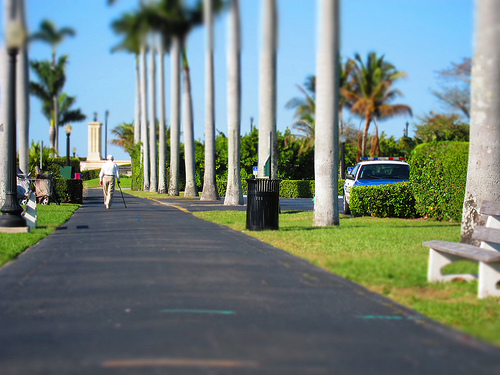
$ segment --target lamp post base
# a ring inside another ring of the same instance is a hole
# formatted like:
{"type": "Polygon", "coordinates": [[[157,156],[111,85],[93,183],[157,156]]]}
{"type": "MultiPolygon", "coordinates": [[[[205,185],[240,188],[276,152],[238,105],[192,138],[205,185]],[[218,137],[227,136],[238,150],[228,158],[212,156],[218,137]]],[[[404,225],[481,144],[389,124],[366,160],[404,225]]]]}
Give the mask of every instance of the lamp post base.
{"type": "Polygon", "coordinates": [[[21,214],[23,210],[22,209],[17,200],[17,192],[15,193],[7,193],[5,203],[1,209],[2,216],[0,218],[0,230],[3,228],[28,228],[27,223],[25,219],[21,214]]]}

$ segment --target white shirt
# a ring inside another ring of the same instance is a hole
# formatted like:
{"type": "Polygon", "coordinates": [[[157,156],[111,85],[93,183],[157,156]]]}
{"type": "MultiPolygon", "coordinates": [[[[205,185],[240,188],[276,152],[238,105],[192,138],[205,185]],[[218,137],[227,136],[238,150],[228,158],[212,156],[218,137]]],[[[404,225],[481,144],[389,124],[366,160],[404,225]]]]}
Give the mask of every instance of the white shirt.
{"type": "Polygon", "coordinates": [[[120,174],[118,165],[111,160],[107,160],[105,164],[102,167],[99,176],[100,181],[102,181],[104,175],[108,175],[115,176],[118,182],[120,181],[120,174]]]}

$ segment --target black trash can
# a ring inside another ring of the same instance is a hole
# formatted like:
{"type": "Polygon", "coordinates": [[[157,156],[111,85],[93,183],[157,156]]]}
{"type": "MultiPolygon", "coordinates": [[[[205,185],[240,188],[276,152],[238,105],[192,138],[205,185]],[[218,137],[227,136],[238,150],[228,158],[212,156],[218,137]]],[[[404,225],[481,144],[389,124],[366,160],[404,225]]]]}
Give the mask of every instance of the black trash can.
{"type": "Polygon", "coordinates": [[[279,230],[279,212],[280,208],[279,203],[279,197],[280,179],[270,179],[260,178],[258,179],[246,179],[248,187],[247,192],[247,206],[246,229],[256,231],[263,230],[279,230]]]}

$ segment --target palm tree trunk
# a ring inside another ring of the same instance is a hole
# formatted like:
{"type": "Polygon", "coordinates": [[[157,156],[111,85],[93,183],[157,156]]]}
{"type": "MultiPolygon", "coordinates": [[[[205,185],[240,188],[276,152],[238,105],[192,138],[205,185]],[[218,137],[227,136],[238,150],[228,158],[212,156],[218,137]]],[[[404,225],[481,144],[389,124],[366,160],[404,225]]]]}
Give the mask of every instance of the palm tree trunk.
{"type": "Polygon", "coordinates": [[[165,133],[166,126],[165,122],[166,116],[165,99],[165,74],[164,59],[165,53],[163,39],[162,35],[161,38],[158,52],[160,60],[159,67],[160,81],[160,101],[159,130],[159,149],[158,172],[158,193],[163,194],[167,194],[166,181],[166,131],[165,133]]]}
{"type": "MultiPolygon", "coordinates": [[[[7,111],[8,112],[7,100],[0,100],[0,122],[1,126],[0,133],[0,207],[3,207],[5,201],[7,189],[7,166],[8,168],[7,142],[6,125],[8,121],[7,111]]],[[[7,81],[8,83],[8,57],[6,48],[1,47],[0,50],[0,98],[7,98],[8,94],[7,81]]],[[[8,1],[4,1],[4,13],[5,15],[9,14],[8,10],[8,1]]]]}
{"type": "Polygon", "coordinates": [[[179,196],[179,166],[180,144],[180,41],[178,37],[173,37],[171,47],[171,105],[170,152],[170,167],[169,190],[169,196],[179,196]]]}
{"type": "Polygon", "coordinates": [[[314,226],[320,226],[339,225],[338,186],[338,164],[339,160],[338,119],[339,87],[339,29],[339,0],[318,0],[319,16],[319,37],[317,61],[315,142],[315,187],[314,226]]]}
{"type": "Polygon", "coordinates": [[[140,111],[141,105],[141,90],[140,67],[140,59],[139,55],[135,55],[136,67],[136,84],[135,107],[134,130],[134,144],[140,143],[140,121],[141,109],[140,111]]]}
{"type": "Polygon", "coordinates": [[[147,102],[147,58],[145,41],[141,47],[141,63],[142,61],[141,70],[141,147],[142,153],[143,175],[144,180],[143,185],[143,191],[149,191],[150,178],[149,177],[149,168],[148,135],[148,127],[147,123],[148,119],[147,102]]]}
{"type": "MultiPolygon", "coordinates": [[[[29,68],[28,49],[26,44],[19,50],[16,86],[17,121],[17,125],[19,150],[19,166],[22,171],[29,174],[29,68]]],[[[24,28],[26,27],[25,12],[25,0],[18,0],[18,16],[24,28]]]]}
{"type": "Polygon", "coordinates": [[[270,179],[278,179],[277,158],[276,115],[276,102],[277,98],[276,94],[277,34],[278,25],[277,8],[276,0],[262,0],[262,4],[264,8],[263,43],[263,47],[261,53],[260,78],[260,100],[259,107],[260,111],[259,120],[258,177],[265,177],[265,164],[270,157],[270,179]]]}
{"type": "Polygon", "coordinates": [[[189,66],[185,54],[185,50],[184,48],[183,89],[183,114],[184,132],[185,154],[185,160],[186,182],[184,195],[190,197],[196,197],[198,196],[195,173],[195,150],[194,133],[193,114],[191,88],[189,66]]]}
{"type": "Polygon", "coordinates": [[[228,28],[231,36],[229,44],[228,57],[228,88],[227,92],[228,102],[228,178],[227,187],[224,205],[242,205],[243,203],[240,168],[240,143],[241,99],[241,33],[239,5],[239,0],[232,0],[228,28]]]}
{"type": "Polygon", "coordinates": [[[154,40],[151,46],[150,80],[150,89],[151,91],[149,101],[150,99],[150,107],[151,111],[150,116],[149,136],[150,144],[150,183],[149,192],[157,192],[158,187],[157,184],[157,148],[156,125],[156,50],[154,40]]]}
{"type": "Polygon", "coordinates": [[[478,212],[484,200],[500,201],[500,73],[500,46],[497,42],[500,38],[500,2],[496,0],[479,0],[477,4],[477,15],[475,40],[476,48],[473,60],[471,105],[470,143],[467,179],[463,211],[461,236],[463,242],[472,242],[472,233],[476,225],[483,225],[485,220],[478,212]]]}
{"type": "Polygon", "coordinates": [[[201,196],[201,200],[210,201],[215,201],[219,199],[216,181],[215,152],[216,152],[215,143],[215,117],[214,94],[214,32],[213,9],[213,0],[204,0],[204,14],[206,29],[206,39],[207,47],[206,54],[205,77],[205,165],[203,191],[201,196]]]}
{"type": "Polygon", "coordinates": [[[365,157],[366,156],[366,152],[368,135],[369,128],[371,121],[371,117],[367,116],[366,118],[365,116],[365,126],[362,135],[361,153],[361,157],[365,157]]]}

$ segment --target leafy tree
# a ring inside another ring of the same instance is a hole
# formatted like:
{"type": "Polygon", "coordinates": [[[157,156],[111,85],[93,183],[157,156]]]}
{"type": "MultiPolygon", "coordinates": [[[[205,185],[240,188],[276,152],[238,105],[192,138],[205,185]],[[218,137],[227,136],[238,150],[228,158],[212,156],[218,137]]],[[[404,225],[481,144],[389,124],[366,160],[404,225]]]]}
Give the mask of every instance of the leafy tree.
{"type": "Polygon", "coordinates": [[[453,110],[457,110],[467,118],[470,118],[470,104],[471,82],[472,59],[468,58],[463,58],[463,61],[459,63],[452,62],[450,67],[437,72],[437,76],[440,86],[440,90],[433,91],[433,94],[443,103],[449,108],[453,110]]]}
{"type": "Polygon", "coordinates": [[[469,141],[469,134],[470,128],[469,124],[464,123],[460,121],[460,116],[454,114],[450,115],[442,114],[431,114],[423,118],[421,124],[415,125],[415,138],[418,143],[423,143],[445,141],[469,141]]]}

